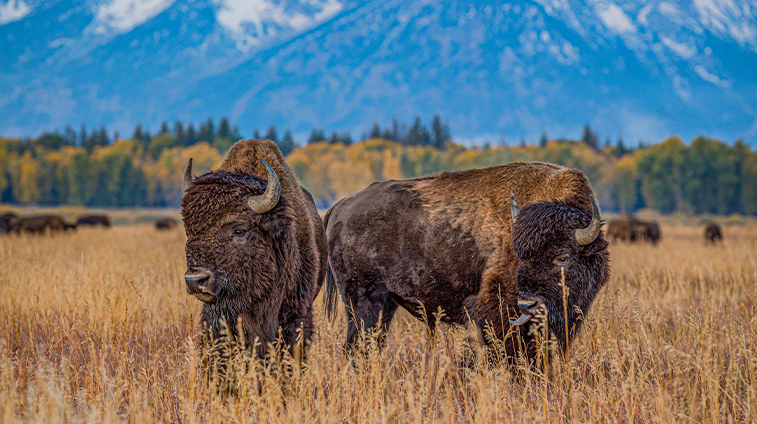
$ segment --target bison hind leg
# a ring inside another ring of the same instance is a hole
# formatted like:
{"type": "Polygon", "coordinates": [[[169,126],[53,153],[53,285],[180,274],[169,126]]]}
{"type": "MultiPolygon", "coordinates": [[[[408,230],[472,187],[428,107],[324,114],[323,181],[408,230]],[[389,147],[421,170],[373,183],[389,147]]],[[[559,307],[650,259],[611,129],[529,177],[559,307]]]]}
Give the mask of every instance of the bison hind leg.
{"type": "Polygon", "coordinates": [[[347,339],[344,347],[346,352],[351,353],[357,348],[361,347],[367,350],[369,339],[365,336],[375,336],[378,348],[383,348],[386,342],[386,335],[392,319],[399,305],[385,287],[381,285],[374,288],[364,295],[354,299],[350,299],[350,304],[346,305],[346,311],[348,318],[348,326],[347,339]]]}

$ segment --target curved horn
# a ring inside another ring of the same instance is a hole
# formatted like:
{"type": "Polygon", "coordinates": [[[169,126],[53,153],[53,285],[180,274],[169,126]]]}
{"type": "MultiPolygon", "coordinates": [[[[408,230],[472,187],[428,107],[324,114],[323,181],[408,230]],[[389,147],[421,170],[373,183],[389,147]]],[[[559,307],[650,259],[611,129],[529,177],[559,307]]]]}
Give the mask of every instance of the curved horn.
{"type": "Polygon", "coordinates": [[[575,230],[574,235],[577,243],[582,246],[590,244],[597,238],[600,233],[601,222],[598,208],[593,195],[590,195],[590,199],[592,204],[592,220],[588,227],[575,230]]]}
{"type": "Polygon", "coordinates": [[[516,199],[514,191],[514,190],[511,186],[510,202],[513,224],[515,224],[517,217],[519,213],[519,208],[516,199]]]}
{"type": "Polygon", "coordinates": [[[257,214],[262,214],[271,210],[279,201],[281,193],[281,188],[279,180],[275,172],[267,162],[261,158],[260,159],[266,170],[268,183],[265,192],[261,195],[251,197],[248,201],[249,207],[257,214]]]}
{"type": "Polygon", "coordinates": [[[190,158],[185,168],[183,176],[182,187],[182,194],[184,195],[190,186],[193,180],[192,175],[192,163],[194,159],[190,158]]]}

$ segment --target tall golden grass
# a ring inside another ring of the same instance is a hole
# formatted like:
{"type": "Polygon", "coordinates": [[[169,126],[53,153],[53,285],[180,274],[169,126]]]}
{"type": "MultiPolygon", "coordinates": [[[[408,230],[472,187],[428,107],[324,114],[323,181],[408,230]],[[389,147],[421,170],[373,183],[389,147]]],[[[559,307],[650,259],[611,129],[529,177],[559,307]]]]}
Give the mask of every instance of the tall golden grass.
{"type": "Polygon", "coordinates": [[[346,319],[343,312],[334,324],[325,320],[321,298],[316,303],[316,333],[306,366],[291,373],[274,372],[277,364],[252,363],[238,379],[236,395],[223,397],[203,383],[196,337],[200,302],[186,294],[182,277],[185,268],[182,231],[157,232],[149,225],[80,230],[70,235],[0,237],[0,423],[29,422],[183,422],[313,422],[490,422],[757,422],[757,225],[726,228],[723,246],[704,246],[701,227],[664,227],[661,246],[611,245],[613,277],[596,301],[567,357],[552,360],[548,372],[521,370],[517,378],[507,368],[479,365],[471,370],[458,367],[466,332],[461,328],[442,327],[432,346],[422,325],[404,313],[395,318],[389,333],[387,348],[353,364],[341,353],[346,319]]]}

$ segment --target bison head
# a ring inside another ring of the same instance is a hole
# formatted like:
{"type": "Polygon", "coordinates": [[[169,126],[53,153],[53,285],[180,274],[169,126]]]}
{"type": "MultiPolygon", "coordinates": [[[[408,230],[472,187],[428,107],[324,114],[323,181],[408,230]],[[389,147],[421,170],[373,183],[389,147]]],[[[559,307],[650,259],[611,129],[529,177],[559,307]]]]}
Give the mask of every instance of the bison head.
{"type": "Polygon", "coordinates": [[[609,278],[609,254],[607,250],[608,243],[603,239],[600,229],[601,223],[597,206],[591,196],[592,212],[586,211],[578,196],[569,197],[563,201],[543,202],[527,205],[519,212],[513,195],[511,203],[514,220],[512,239],[512,247],[519,261],[517,269],[518,305],[522,316],[516,321],[510,321],[513,326],[527,323],[537,309],[546,306],[549,330],[557,339],[564,350],[567,346],[566,325],[569,339],[581,326],[580,315],[586,313],[597,293],[609,278]],[[563,291],[563,274],[567,291],[563,291]],[[566,294],[567,302],[564,309],[563,298],[566,294]]]}
{"type": "Polygon", "coordinates": [[[204,318],[215,332],[221,329],[221,317],[232,327],[240,316],[254,316],[254,307],[261,302],[268,303],[280,291],[275,289],[282,264],[286,262],[287,250],[282,247],[289,245],[291,219],[286,199],[282,197],[279,181],[273,169],[261,159],[267,171],[267,181],[258,177],[240,172],[215,171],[193,179],[191,175],[191,159],[187,166],[183,186],[182,212],[187,238],[186,246],[187,270],[185,274],[186,291],[205,303],[203,311],[204,318]]]}

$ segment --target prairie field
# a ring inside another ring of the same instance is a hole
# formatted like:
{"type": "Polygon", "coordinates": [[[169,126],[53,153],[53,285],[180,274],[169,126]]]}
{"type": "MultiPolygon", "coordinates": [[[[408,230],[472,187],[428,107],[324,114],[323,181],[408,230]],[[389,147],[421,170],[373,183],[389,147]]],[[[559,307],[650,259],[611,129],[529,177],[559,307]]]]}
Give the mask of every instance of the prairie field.
{"type": "Polygon", "coordinates": [[[461,367],[467,329],[442,326],[432,343],[423,325],[404,312],[397,315],[389,332],[387,348],[352,363],[341,351],[347,321],[343,311],[332,324],[325,317],[321,298],[316,299],[316,333],[305,366],[282,372],[289,358],[264,363],[247,359],[237,374],[235,395],[223,396],[204,380],[198,346],[200,302],[186,293],[182,276],[185,269],[183,230],[157,232],[150,224],[137,224],[48,236],[0,236],[0,422],[129,423],[176,422],[258,423],[271,422],[335,423],[570,422],[757,422],[757,224],[750,222],[724,227],[725,243],[717,246],[704,245],[701,226],[663,223],[663,240],[659,246],[611,244],[612,278],[595,301],[584,326],[565,356],[552,358],[545,371],[491,366],[481,360],[472,368],[461,367]]]}

